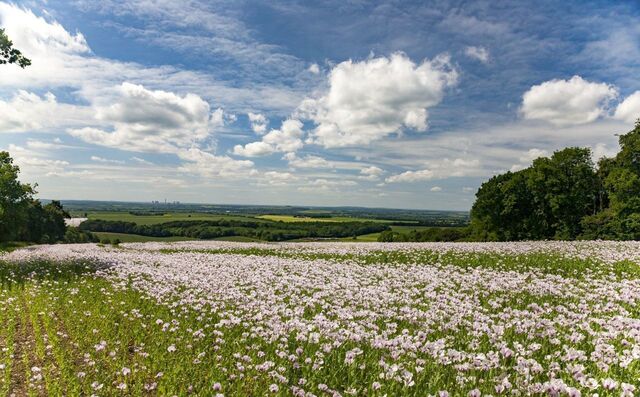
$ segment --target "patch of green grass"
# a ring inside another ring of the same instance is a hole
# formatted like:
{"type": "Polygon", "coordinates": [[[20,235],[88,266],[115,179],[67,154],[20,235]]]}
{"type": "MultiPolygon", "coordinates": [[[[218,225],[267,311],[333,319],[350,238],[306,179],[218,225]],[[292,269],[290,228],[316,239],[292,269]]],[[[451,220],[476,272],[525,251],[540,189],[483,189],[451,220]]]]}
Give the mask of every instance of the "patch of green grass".
{"type": "Polygon", "coordinates": [[[103,211],[93,212],[88,213],[88,218],[91,220],[98,220],[133,222],[139,225],[149,225],[175,221],[201,221],[225,219],[234,220],[246,220],[251,217],[244,216],[215,214],[195,213],[169,212],[162,215],[134,215],[128,212],[119,212],[115,211],[111,212],[103,211]]]}
{"type": "Polygon", "coordinates": [[[158,241],[162,242],[181,241],[185,241],[194,240],[193,238],[187,237],[176,236],[166,237],[158,237],[146,236],[131,234],[120,233],[102,232],[91,232],[95,235],[101,240],[108,239],[112,241],[119,239],[122,243],[133,242],[149,242],[158,241]]]}
{"type": "MultiPolygon", "coordinates": [[[[386,223],[399,222],[396,221],[385,219],[364,218],[352,217],[339,216],[331,217],[304,217],[289,215],[272,215],[260,215],[255,218],[274,221],[291,222],[365,222],[386,223]]],[[[412,221],[406,221],[409,225],[412,221]]]]}
{"type": "Polygon", "coordinates": [[[362,235],[360,235],[355,238],[351,237],[346,237],[338,240],[338,241],[351,242],[377,242],[380,234],[379,232],[375,232],[377,233],[373,233],[362,235]]]}
{"type": "Polygon", "coordinates": [[[260,240],[255,238],[243,236],[228,236],[226,237],[220,237],[213,240],[218,241],[222,241],[241,242],[261,242],[264,240],[260,240]]]}
{"type": "Polygon", "coordinates": [[[0,242],[0,252],[10,252],[16,249],[25,247],[31,244],[27,242],[0,242]]]}

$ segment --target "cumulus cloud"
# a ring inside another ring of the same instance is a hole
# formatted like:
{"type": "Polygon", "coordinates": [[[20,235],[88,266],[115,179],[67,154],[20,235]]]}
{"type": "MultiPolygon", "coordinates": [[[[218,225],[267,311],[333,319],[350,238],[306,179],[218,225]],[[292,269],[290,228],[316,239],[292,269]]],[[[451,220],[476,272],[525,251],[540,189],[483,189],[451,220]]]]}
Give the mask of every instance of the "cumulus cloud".
{"type": "Polygon", "coordinates": [[[426,60],[418,65],[402,53],[396,53],[388,57],[374,58],[359,62],[347,61],[340,63],[331,70],[328,79],[328,92],[316,99],[306,99],[299,107],[299,113],[317,124],[308,141],[328,148],[363,145],[408,128],[423,132],[427,129],[428,109],[440,103],[443,97],[445,88],[457,82],[457,72],[453,69],[447,56],[440,56],[431,61],[426,60]]]}
{"type": "Polygon", "coordinates": [[[640,91],[636,91],[617,106],[614,116],[615,119],[622,120],[629,123],[633,123],[640,118],[640,91]]]}
{"type": "MultiPolygon", "coordinates": [[[[22,69],[15,65],[4,65],[0,74],[0,88],[31,89],[37,92],[43,89],[72,88],[74,94],[92,103],[110,94],[111,87],[125,81],[132,81],[154,89],[161,88],[177,92],[193,92],[214,102],[224,102],[227,108],[245,109],[256,108],[275,110],[281,112],[289,111],[299,103],[303,94],[287,87],[272,84],[232,85],[215,79],[210,73],[186,70],[169,65],[153,66],[144,65],[134,62],[124,62],[100,57],[93,53],[84,36],[80,33],[71,33],[44,11],[44,16],[40,16],[22,6],[10,3],[0,2],[0,23],[14,43],[34,63],[26,69],[22,69]]],[[[233,121],[233,115],[225,114],[226,121],[233,121]]],[[[104,2],[99,2],[102,8],[104,2]]]]}
{"type": "Polygon", "coordinates": [[[295,153],[291,152],[292,153],[286,153],[283,157],[283,159],[287,160],[290,167],[297,168],[311,168],[315,169],[330,168],[334,168],[335,166],[333,163],[319,156],[311,155],[307,155],[302,157],[298,157],[295,153]]]}
{"type": "Polygon", "coordinates": [[[413,182],[430,180],[435,177],[435,173],[431,170],[427,169],[412,171],[406,171],[402,173],[388,177],[385,181],[388,183],[413,182]]]}
{"type": "Polygon", "coordinates": [[[245,157],[258,157],[268,155],[274,153],[275,149],[269,144],[261,141],[257,141],[244,145],[236,145],[233,150],[234,154],[245,157]]]}
{"type": "Polygon", "coordinates": [[[618,152],[620,148],[616,145],[608,145],[604,143],[597,143],[591,147],[592,155],[592,159],[596,164],[602,157],[614,157],[618,152]]]}
{"type": "Polygon", "coordinates": [[[292,182],[298,180],[298,177],[291,173],[287,172],[268,171],[264,173],[261,182],[273,186],[286,186],[292,182]]]}
{"type": "Polygon", "coordinates": [[[433,192],[441,192],[443,189],[439,186],[434,186],[430,188],[430,191],[433,192]]]}
{"type": "Polygon", "coordinates": [[[406,171],[399,174],[389,176],[384,181],[388,183],[407,183],[452,177],[459,177],[475,175],[479,172],[480,161],[476,159],[466,159],[458,158],[451,160],[446,158],[441,160],[428,163],[429,168],[412,171],[406,171]]]}
{"type": "Polygon", "coordinates": [[[574,76],[568,80],[560,80],[556,79],[532,86],[523,96],[521,112],[525,119],[538,120],[543,120],[558,126],[577,125],[592,122],[607,113],[609,102],[617,97],[618,93],[617,89],[609,84],[590,82],[583,79],[579,76],[574,76]]]}
{"type": "Polygon", "coordinates": [[[470,58],[477,60],[483,63],[487,63],[489,60],[489,56],[490,58],[489,52],[486,48],[482,47],[473,46],[469,46],[465,48],[465,55],[469,57],[470,58]]]}
{"type": "Polygon", "coordinates": [[[250,121],[252,129],[255,133],[259,135],[263,135],[266,131],[268,125],[268,121],[266,117],[262,114],[258,114],[250,112],[247,115],[250,121]]]}
{"type": "Polygon", "coordinates": [[[253,162],[248,160],[236,160],[227,156],[220,156],[212,154],[196,148],[177,151],[178,157],[186,162],[178,168],[179,171],[202,176],[209,178],[215,177],[230,178],[238,178],[250,176],[256,174],[253,162]]]}
{"type": "Polygon", "coordinates": [[[262,138],[262,141],[255,142],[244,145],[236,145],[233,150],[233,154],[248,157],[264,156],[276,152],[294,152],[303,147],[302,137],[304,133],[303,129],[303,124],[298,120],[292,119],[288,119],[282,122],[280,129],[273,129],[262,138]]]}
{"type": "Polygon", "coordinates": [[[382,169],[376,166],[370,166],[364,168],[360,170],[360,174],[362,174],[358,177],[361,179],[370,180],[378,180],[380,177],[384,172],[382,169]]]}
{"type": "Polygon", "coordinates": [[[211,113],[210,122],[211,127],[221,127],[227,124],[231,124],[237,120],[237,116],[234,114],[226,112],[220,107],[211,113]]]}
{"type": "Polygon", "coordinates": [[[521,155],[518,159],[519,163],[512,165],[510,169],[511,172],[515,172],[521,170],[530,166],[534,160],[541,157],[545,157],[549,155],[549,152],[545,150],[536,148],[532,148],[526,152],[521,155]]]}
{"type": "Polygon", "coordinates": [[[316,63],[314,63],[309,66],[308,71],[314,74],[319,74],[320,72],[320,68],[318,64],[316,63]]]}
{"type": "Polygon", "coordinates": [[[174,152],[179,148],[189,147],[208,138],[212,127],[217,124],[220,112],[216,111],[212,113],[208,103],[194,93],[181,96],[171,92],[156,90],[149,90],[140,85],[124,83],[117,89],[118,97],[113,104],[96,108],[96,119],[101,122],[110,126],[111,130],[89,127],[68,130],[71,135],[90,143],[126,150],[145,152],[174,152]]]}
{"type": "Polygon", "coordinates": [[[341,180],[333,179],[319,178],[312,180],[308,181],[307,185],[298,188],[298,190],[303,191],[311,192],[320,190],[323,191],[333,191],[338,190],[342,187],[351,187],[356,186],[359,184],[353,180],[339,179],[341,180]]]}
{"type": "Polygon", "coordinates": [[[11,99],[6,101],[0,100],[0,133],[5,132],[37,132],[53,130],[62,126],[76,125],[85,124],[87,119],[93,119],[91,110],[86,107],[58,103],[56,97],[51,93],[47,93],[42,96],[29,92],[20,89],[11,99]]]}

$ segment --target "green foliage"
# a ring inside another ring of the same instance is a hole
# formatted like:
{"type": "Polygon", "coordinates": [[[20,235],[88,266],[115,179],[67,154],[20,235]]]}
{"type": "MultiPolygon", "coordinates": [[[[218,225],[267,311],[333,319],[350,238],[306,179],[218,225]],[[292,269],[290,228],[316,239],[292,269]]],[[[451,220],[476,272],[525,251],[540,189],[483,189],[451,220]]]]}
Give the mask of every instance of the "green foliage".
{"type": "Polygon", "coordinates": [[[471,229],[468,227],[430,227],[428,228],[413,230],[405,233],[388,230],[381,233],[378,238],[378,242],[448,242],[465,241],[469,239],[471,234],[471,229]]]}
{"type": "Polygon", "coordinates": [[[91,219],[82,223],[79,228],[88,231],[133,234],[145,236],[162,237],[178,236],[202,239],[211,239],[223,237],[240,236],[269,241],[282,241],[307,238],[340,238],[372,233],[381,232],[388,229],[389,225],[373,222],[279,222],[248,218],[242,219],[224,219],[210,220],[176,221],[149,225],[140,225],[133,222],[115,221],[91,219]]]}
{"type": "Polygon", "coordinates": [[[78,229],[77,227],[68,227],[65,233],[63,241],[66,243],[80,243],[99,242],[99,238],[92,233],[78,229]]]}
{"type": "Polygon", "coordinates": [[[471,211],[471,228],[475,239],[489,241],[556,239],[640,239],[640,120],[633,130],[619,138],[621,150],[614,158],[602,158],[596,169],[591,160],[590,150],[585,148],[567,148],[556,152],[549,158],[542,157],[535,160],[531,167],[517,172],[510,172],[495,176],[481,186],[476,195],[476,200],[471,211]]]}
{"type": "Polygon", "coordinates": [[[43,206],[39,201],[33,198],[35,191],[31,185],[21,183],[18,179],[19,167],[13,164],[13,160],[7,152],[0,152],[0,241],[26,241],[40,243],[52,243],[64,240],[67,229],[64,220],[70,216],[63,208],[59,201],[53,201],[43,206]]]}
{"type": "Polygon", "coordinates": [[[22,68],[31,65],[31,60],[25,57],[19,50],[14,48],[12,42],[5,33],[4,29],[0,29],[0,64],[10,64],[14,63],[18,65],[22,68]]]}
{"type": "Polygon", "coordinates": [[[13,160],[10,156],[8,152],[0,152],[0,241],[11,241],[17,239],[22,228],[27,222],[29,205],[33,201],[32,197],[35,192],[32,186],[20,183],[18,179],[19,167],[13,164],[13,160]]]}
{"type": "Polygon", "coordinates": [[[595,213],[598,203],[599,182],[597,174],[591,159],[590,149],[567,148],[556,152],[549,158],[537,158],[531,167],[517,172],[509,172],[492,178],[481,186],[471,212],[471,223],[476,239],[505,241],[509,240],[574,239],[582,232],[581,219],[586,216],[595,213]]]}
{"type": "Polygon", "coordinates": [[[379,242],[393,242],[394,240],[394,235],[397,234],[390,230],[386,230],[379,234],[378,241],[379,242]]]}

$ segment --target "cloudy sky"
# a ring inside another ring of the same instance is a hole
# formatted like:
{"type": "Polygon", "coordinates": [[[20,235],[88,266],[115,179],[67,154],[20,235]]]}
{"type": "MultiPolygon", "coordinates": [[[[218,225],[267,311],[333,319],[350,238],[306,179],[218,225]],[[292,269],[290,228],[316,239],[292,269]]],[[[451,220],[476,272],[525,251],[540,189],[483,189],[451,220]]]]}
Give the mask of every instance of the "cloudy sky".
{"type": "Polygon", "coordinates": [[[0,67],[0,149],[9,150],[23,170],[23,180],[39,183],[40,198],[152,201],[166,199],[186,202],[370,206],[435,209],[469,209],[481,182],[496,173],[524,168],[535,158],[567,146],[591,146],[595,159],[618,151],[616,135],[630,130],[640,113],[640,6],[637,1],[406,1],[370,2],[365,0],[312,2],[285,1],[45,0],[0,3],[0,25],[34,65],[24,70],[13,65],[0,67]]]}

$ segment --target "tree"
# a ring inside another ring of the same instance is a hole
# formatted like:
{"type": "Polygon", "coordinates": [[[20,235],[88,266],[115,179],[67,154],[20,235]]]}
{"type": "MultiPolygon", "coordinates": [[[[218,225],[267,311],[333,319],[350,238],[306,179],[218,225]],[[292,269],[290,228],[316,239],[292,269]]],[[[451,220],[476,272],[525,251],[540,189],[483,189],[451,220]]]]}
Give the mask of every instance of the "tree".
{"type": "Polygon", "coordinates": [[[580,222],[583,217],[593,214],[597,209],[601,184],[592,162],[590,149],[567,148],[556,152],[550,158],[542,157],[535,160],[531,167],[517,172],[509,172],[494,177],[482,184],[476,195],[476,200],[471,211],[471,226],[474,238],[482,240],[500,240],[574,239],[581,233],[582,227],[580,222]]]}
{"type": "Polygon", "coordinates": [[[4,29],[0,29],[0,64],[12,64],[14,63],[18,65],[22,68],[31,65],[31,60],[25,57],[19,50],[14,48],[12,42],[5,33],[4,29]]]}
{"type": "Polygon", "coordinates": [[[640,239],[640,119],[635,124],[634,129],[626,134],[620,136],[619,141],[621,150],[614,158],[601,160],[599,172],[603,181],[603,186],[608,196],[607,199],[609,206],[600,213],[583,219],[582,225],[585,229],[584,238],[612,238],[628,240],[633,239],[640,239]]]}
{"type": "Polygon", "coordinates": [[[4,151],[0,153],[0,241],[8,241],[16,239],[27,219],[27,212],[33,196],[35,193],[34,188],[28,184],[23,184],[18,181],[19,167],[13,164],[13,160],[8,153],[4,151]]]}
{"type": "Polygon", "coordinates": [[[538,238],[575,239],[582,231],[580,222],[583,217],[594,214],[597,210],[600,186],[597,174],[591,158],[591,151],[587,148],[570,147],[556,152],[549,158],[542,157],[535,160],[530,168],[529,179],[529,188],[533,195],[534,204],[536,208],[535,218],[545,218],[546,231],[531,237],[538,238]]]}
{"type": "Polygon", "coordinates": [[[44,216],[43,222],[44,224],[44,231],[48,241],[44,242],[55,242],[63,240],[67,229],[65,219],[70,217],[69,213],[65,211],[62,205],[59,201],[53,200],[48,205],[43,206],[44,216]]]}

